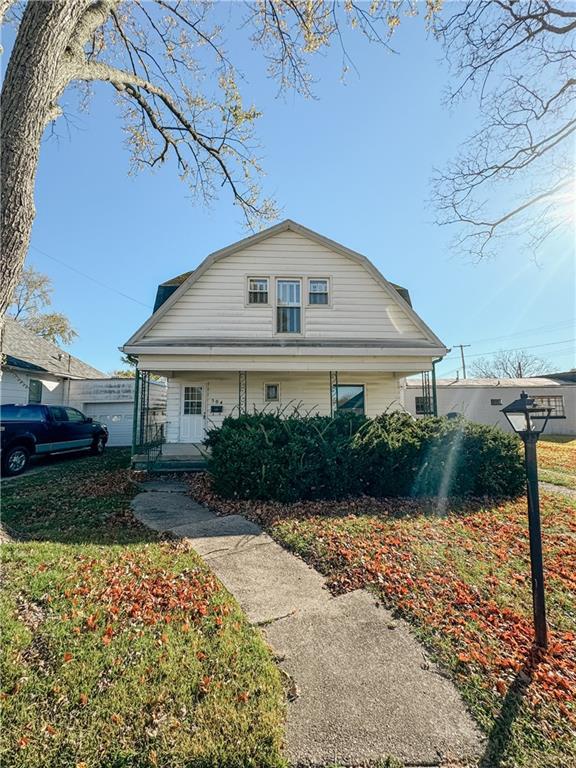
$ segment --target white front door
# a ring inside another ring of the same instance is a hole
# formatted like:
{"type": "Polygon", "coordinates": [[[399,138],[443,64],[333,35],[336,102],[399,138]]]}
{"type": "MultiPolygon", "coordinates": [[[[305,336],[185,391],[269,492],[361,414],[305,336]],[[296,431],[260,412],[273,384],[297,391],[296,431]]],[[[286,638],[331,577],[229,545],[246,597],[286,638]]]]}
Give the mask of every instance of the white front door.
{"type": "Polygon", "coordinates": [[[185,443],[198,443],[202,442],[205,436],[204,397],[204,386],[196,384],[192,385],[187,384],[182,386],[181,408],[180,415],[180,442],[185,443]]]}

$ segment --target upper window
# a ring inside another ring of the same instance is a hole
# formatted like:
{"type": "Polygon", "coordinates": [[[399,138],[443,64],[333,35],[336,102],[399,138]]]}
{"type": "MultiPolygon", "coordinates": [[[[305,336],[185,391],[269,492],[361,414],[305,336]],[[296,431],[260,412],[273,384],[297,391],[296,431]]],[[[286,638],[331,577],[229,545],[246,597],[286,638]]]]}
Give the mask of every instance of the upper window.
{"type": "Polygon", "coordinates": [[[329,302],[329,284],[327,279],[309,279],[309,294],[308,303],[311,305],[327,305],[329,302]]]}
{"type": "Polygon", "coordinates": [[[42,381],[34,379],[29,379],[29,387],[28,404],[40,404],[42,400],[42,381]]]}
{"type": "Polygon", "coordinates": [[[502,399],[500,398],[492,398],[490,401],[490,405],[493,406],[498,406],[502,405],[502,399]]]}
{"type": "Polygon", "coordinates": [[[339,385],[336,386],[336,407],[338,411],[347,411],[356,413],[361,415],[365,415],[365,398],[364,385],[339,385]]]}
{"type": "Polygon", "coordinates": [[[277,333],[301,333],[301,280],[287,280],[281,279],[277,281],[277,333]]]}
{"type": "Polygon", "coordinates": [[[550,418],[564,418],[565,416],[564,399],[562,395],[557,396],[534,396],[534,399],[539,406],[551,409],[550,418]]]}
{"type": "Polygon", "coordinates": [[[268,278],[249,278],[248,293],[248,304],[268,304],[268,278]]]}

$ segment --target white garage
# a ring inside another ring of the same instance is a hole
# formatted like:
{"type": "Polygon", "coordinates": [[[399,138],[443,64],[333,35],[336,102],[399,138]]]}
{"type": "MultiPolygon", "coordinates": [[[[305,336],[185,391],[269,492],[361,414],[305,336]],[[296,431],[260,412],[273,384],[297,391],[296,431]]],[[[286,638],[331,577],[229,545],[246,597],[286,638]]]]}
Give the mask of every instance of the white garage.
{"type": "MultiPolygon", "coordinates": [[[[131,446],[132,439],[135,379],[121,378],[97,379],[70,382],[69,405],[107,426],[109,433],[109,446],[131,446]]],[[[159,424],[165,422],[166,398],[166,386],[164,382],[150,382],[151,420],[159,424]]]]}
{"type": "Polygon", "coordinates": [[[133,404],[129,402],[105,402],[99,403],[86,403],[84,407],[84,413],[107,427],[109,432],[108,446],[129,446],[132,442],[133,404]]]}

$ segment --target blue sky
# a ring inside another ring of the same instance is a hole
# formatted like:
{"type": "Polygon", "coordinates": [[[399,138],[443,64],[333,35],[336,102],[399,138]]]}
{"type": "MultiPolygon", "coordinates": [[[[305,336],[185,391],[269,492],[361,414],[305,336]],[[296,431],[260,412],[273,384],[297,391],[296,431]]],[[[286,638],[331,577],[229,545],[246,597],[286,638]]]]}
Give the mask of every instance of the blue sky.
{"type": "MultiPolygon", "coordinates": [[[[277,99],[277,85],[266,78],[262,57],[253,55],[247,45],[235,44],[232,54],[242,59],[246,80],[242,90],[264,112],[256,128],[261,145],[265,191],[275,197],[283,214],[368,256],[387,278],[409,288],[415,308],[448,346],[466,343],[468,360],[499,349],[526,348],[545,358],[558,370],[574,366],[574,339],[575,267],[573,238],[556,239],[541,253],[538,264],[513,241],[493,260],[473,264],[450,249],[451,233],[433,223],[433,211],[427,206],[433,169],[453,157],[460,142],[474,129],[478,118],[473,101],[450,113],[441,103],[449,80],[438,44],[427,37],[421,20],[405,20],[393,42],[398,54],[388,53],[354,34],[348,47],[360,74],[350,73],[342,84],[339,55],[318,56],[314,64],[316,101],[293,95],[277,99]]],[[[208,253],[247,235],[240,216],[226,191],[210,209],[193,199],[171,164],[155,172],[130,176],[119,113],[111,87],[98,85],[88,113],[77,113],[73,96],[64,94],[69,113],[44,140],[36,188],[37,213],[28,262],[51,277],[54,283],[53,308],[67,314],[80,335],[69,351],[106,372],[121,366],[118,348],[148,316],[158,282],[195,267],[208,253]]],[[[439,368],[440,375],[454,375],[460,358],[453,352],[439,368]]]]}

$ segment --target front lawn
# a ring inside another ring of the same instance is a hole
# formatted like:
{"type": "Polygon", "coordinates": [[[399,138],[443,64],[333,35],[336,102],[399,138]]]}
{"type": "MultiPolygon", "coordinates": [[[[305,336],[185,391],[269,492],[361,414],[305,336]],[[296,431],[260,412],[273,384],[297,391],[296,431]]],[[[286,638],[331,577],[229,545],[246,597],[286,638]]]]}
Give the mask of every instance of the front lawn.
{"type": "Polygon", "coordinates": [[[129,452],[111,448],[103,458],[86,458],[62,463],[58,469],[13,479],[3,488],[3,519],[10,530],[28,538],[2,545],[4,580],[1,605],[2,637],[2,727],[0,761],[4,768],[142,768],[192,768],[210,766],[279,766],[284,709],[282,683],[269,651],[233,600],[195,553],[180,542],[166,541],[139,525],[129,512],[129,502],[137,490],[126,469],[129,452]]]}
{"type": "Polygon", "coordinates": [[[192,481],[192,493],[223,513],[242,512],[264,524],[273,537],[326,575],[331,589],[337,594],[365,586],[376,590],[383,602],[408,620],[419,637],[456,682],[464,698],[489,740],[481,768],[563,768],[576,762],[576,712],[573,693],[576,688],[576,611],[573,597],[576,589],[576,503],[558,494],[542,494],[542,506],[547,594],[551,645],[545,656],[531,650],[532,635],[529,557],[525,500],[465,508],[453,505],[450,515],[436,515],[433,505],[422,501],[360,499],[336,502],[306,502],[290,505],[222,501],[212,495],[207,478],[192,481]]]}
{"type": "Polygon", "coordinates": [[[539,475],[541,480],[569,488],[576,489],[576,438],[569,436],[544,436],[538,442],[539,475]]]}

